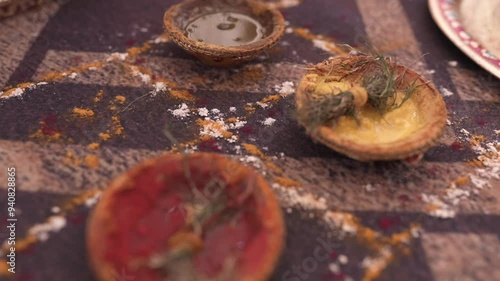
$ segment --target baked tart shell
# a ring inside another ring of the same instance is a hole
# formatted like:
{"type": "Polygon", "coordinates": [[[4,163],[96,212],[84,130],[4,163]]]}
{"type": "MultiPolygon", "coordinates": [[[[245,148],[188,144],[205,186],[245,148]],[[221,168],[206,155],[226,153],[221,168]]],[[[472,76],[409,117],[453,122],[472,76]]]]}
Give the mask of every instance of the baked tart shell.
{"type": "MultiPolygon", "coordinates": [[[[136,273],[126,265],[119,266],[109,258],[115,252],[121,252],[122,248],[130,245],[116,246],[115,240],[123,239],[124,235],[130,235],[131,230],[120,225],[119,221],[127,218],[123,212],[128,212],[132,221],[134,216],[130,210],[141,211],[118,203],[120,196],[136,196],[138,202],[144,199],[141,194],[148,193],[149,186],[137,184],[137,179],[153,171],[170,174],[171,178],[183,178],[184,174],[179,175],[180,168],[165,170],[161,167],[178,167],[182,165],[184,156],[180,154],[171,154],[146,161],[116,178],[103,193],[100,201],[92,213],[89,219],[86,236],[88,256],[91,266],[98,280],[104,281],[115,280],[116,276],[124,273],[135,278],[134,280],[153,280],[157,278],[145,278],[136,273]]],[[[227,175],[224,179],[232,183],[238,183],[250,181],[254,189],[251,199],[255,208],[250,212],[256,216],[252,221],[259,221],[257,237],[247,243],[252,250],[247,250],[245,245],[242,261],[238,260],[236,275],[230,280],[261,281],[268,280],[278,261],[284,246],[285,227],[280,207],[268,184],[259,174],[240,163],[220,155],[205,153],[194,153],[187,156],[194,177],[198,172],[202,173],[221,172],[227,175]]],[[[161,200],[160,195],[149,199],[154,206],[156,200],[161,200]]],[[[226,192],[239,192],[237,190],[228,185],[226,192]]],[[[159,249],[163,247],[166,242],[153,246],[159,249]]],[[[144,239],[154,239],[145,234],[144,239]]],[[[166,280],[164,275],[159,280],[166,280]]]]}
{"type": "MultiPolygon", "coordinates": [[[[419,86],[410,98],[416,106],[421,119],[421,124],[418,129],[402,139],[381,143],[374,142],[370,143],[356,142],[342,134],[335,132],[329,124],[324,124],[306,131],[313,139],[342,154],[359,161],[398,160],[403,160],[413,156],[425,153],[428,149],[435,145],[440,136],[446,124],[447,112],[444,100],[434,85],[412,70],[396,63],[390,63],[396,74],[403,75],[402,86],[416,81],[419,86]]],[[[295,98],[298,112],[309,100],[306,89],[311,84],[307,77],[310,73],[320,76],[330,76],[339,77],[340,81],[358,82],[371,69],[369,65],[354,71],[349,67],[359,64],[362,60],[366,60],[368,56],[350,56],[329,59],[314,66],[300,81],[295,98]]],[[[299,119],[299,124],[309,129],[311,124],[307,124],[299,119]]]]}

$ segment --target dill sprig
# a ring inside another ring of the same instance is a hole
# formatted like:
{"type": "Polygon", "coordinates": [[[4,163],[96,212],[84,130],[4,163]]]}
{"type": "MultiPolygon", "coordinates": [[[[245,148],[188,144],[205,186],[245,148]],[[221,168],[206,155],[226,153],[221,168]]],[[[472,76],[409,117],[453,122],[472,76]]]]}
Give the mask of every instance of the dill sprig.
{"type": "Polygon", "coordinates": [[[312,99],[303,106],[297,113],[299,120],[304,124],[309,124],[313,128],[314,128],[334,119],[344,115],[348,115],[354,113],[354,97],[351,92],[346,91],[335,95],[324,95],[312,99]]]}
{"type": "MultiPolygon", "coordinates": [[[[349,57],[347,60],[329,61],[317,66],[316,71],[325,75],[316,85],[316,89],[328,81],[332,73],[337,77],[336,81],[353,82],[359,81],[361,85],[366,91],[368,98],[367,104],[371,105],[382,115],[400,107],[409,100],[417,88],[423,84],[418,83],[420,76],[409,83],[405,80],[406,69],[400,71],[396,63],[390,59],[380,54],[364,55],[352,60],[349,57]]],[[[315,89],[311,89],[306,95],[307,100],[297,114],[300,122],[307,125],[308,129],[313,129],[319,126],[335,119],[341,116],[351,116],[356,118],[356,110],[353,93],[349,90],[345,91],[317,96],[315,93],[315,89]]]]}

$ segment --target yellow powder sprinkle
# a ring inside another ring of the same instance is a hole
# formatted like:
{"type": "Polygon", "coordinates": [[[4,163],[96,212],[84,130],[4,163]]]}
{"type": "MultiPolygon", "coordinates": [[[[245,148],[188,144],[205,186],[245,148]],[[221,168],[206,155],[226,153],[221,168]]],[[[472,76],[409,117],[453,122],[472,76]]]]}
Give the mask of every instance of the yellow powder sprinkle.
{"type": "Polygon", "coordinates": [[[185,90],[171,90],[170,92],[171,96],[177,99],[183,100],[186,101],[196,101],[196,97],[192,95],[189,91],[185,90]]]}
{"type": "Polygon", "coordinates": [[[469,165],[473,167],[482,168],[486,167],[485,166],[482,161],[481,161],[477,159],[474,159],[466,163],[469,165]]]}
{"type": "Polygon", "coordinates": [[[435,205],[431,204],[429,204],[425,206],[425,210],[429,212],[435,211],[439,209],[439,207],[435,205]]]}
{"type": "Polygon", "coordinates": [[[272,102],[274,103],[278,102],[281,98],[281,96],[279,95],[273,95],[266,97],[260,101],[263,103],[272,102]]]}
{"type": "Polygon", "coordinates": [[[24,90],[30,87],[36,85],[33,83],[28,82],[26,83],[22,83],[6,91],[1,95],[0,96],[4,97],[8,97],[12,95],[17,91],[15,90],[21,89],[19,90],[24,90]]]}
{"type": "Polygon", "coordinates": [[[121,95],[117,95],[119,96],[115,96],[115,101],[116,101],[121,104],[123,105],[125,103],[126,99],[127,98],[121,95]]]}
{"type": "Polygon", "coordinates": [[[29,136],[31,140],[32,139],[36,139],[45,141],[50,142],[61,142],[62,135],[60,133],[48,134],[43,134],[42,129],[38,129],[37,131],[29,136]]]}
{"type": "Polygon", "coordinates": [[[298,182],[287,178],[281,177],[276,177],[275,180],[278,184],[284,187],[299,187],[302,185],[298,182]]]}
{"type": "Polygon", "coordinates": [[[247,143],[243,144],[244,149],[250,154],[254,156],[260,157],[261,158],[265,158],[265,156],[263,152],[259,150],[260,149],[256,146],[251,144],[245,144],[247,143]]]}
{"type": "Polygon", "coordinates": [[[46,75],[42,78],[42,81],[53,81],[60,80],[66,77],[66,76],[68,76],[63,74],[74,73],[80,73],[84,71],[86,71],[92,68],[94,69],[101,68],[104,66],[104,61],[98,61],[94,62],[77,67],[73,68],[60,72],[51,72],[46,75]]]}
{"type": "Polygon", "coordinates": [[[246,110],[248,114],[252,114],[254,113],[256,109],[255,107],[250,105],[246,105],[245,107],[245,111],[246,110]]]}
{"type": "Polygon", "coordinates": [[[143,46],[137,47],[133,47],[128,49],[127,54],[128,52],[129,57],[134,57],[139,55],[147,51],[151,48],[151,44],[148,42],[147,42],[142,45],[143,46]]]}
{"type": "Polygon", "coordinates": [[[123,134],[124,129],[118,116],[112,116],[112,119],[113,127],[115,135],[119,135],[123,134]]]}
{"type": "MultiPolygon", "coordinates": [[[[198,119],[197,122],[198,125],[204,128],[210,128],[211,131],[215,131],[219,133],[225,138],[229,138],[233,136],[233,133],[228,131],[224,129],[224,125],[212,120],[206,120],[198,119]]],[[[211,138],[211,136],[209,135],[205,135],[201,136],[202,141],[203,140],[207,140],[211,138]]]]}
{"type": "Polygon", "coordinates": [[[93,100],[95,104],[96,103],[97,103],[101,101],[104,94],[103,90],[100,90],[96,96],[95,96],[93,100]]]}
{"type": "Polygon", "coordinates": [[[466,176],[462,176],[464,177],[460,177],[453,182],[457,185],[464,185],[468,183],[469,182],[469,178],[466,176]]]}
{"type": "Polygon", "coordinates": [[[72,211],[79,206],[85,203],[86,200],[93,197],[101,191],[98,190],[91,190],[85,192],[70,199],[61,206],[61,210],[66,213],[72,211]]]}
{"type": "Polygon", "coordinates": [[[118,110],[117,109],[117,107],[113,105],[109,107],[109,110],[114,111],[118,110]]]}
{"type": "Polygon", "coordinates": [[[238,118],[234,117],[230,117],[232,118],[228,118],[226,121],[229,123],[234,123],[238,121],[238,118]]]}
{"type": "Polygon", "coordinates": [[[100,145],[99,143],[92,143],[88,145],[87,148],[87,149],[91,150],[95,150],[99,149],[100,145]]]}
{"type": "Polygon", "coordinates": [[[80,116],[78,117],[88,118],[92,118],[94,115],[94,111],[90,110],[92,109],[87,109],[75,107],[74,106],[73,111],[74,114],[80,116]]]}
{"type": "Polygon", "coordinates": [[[241,72],[237,73],[242,77],[237,76],[232,79],[240,79],[243,81],[252,81],[257,82],[263,80],[265,77],[263,69],[260,67],[255,66],[251,66],[251,67],[246,68],[241,72]]]}
{"type": "Polygon", "coordinates": [[[16,241],[16,250],[18,251],[22,251],[28,249],[31,245],[35,244],[38,240],[37,240],[36,236],[30,235],[29,234],[26,238],[16,241]]]}
{"type": "Polygon", "coordinates": [[[68,151],[66,154],[65,158],[63,159],[63,163],[68,166],[79,166],[81,162],[80,159],[76,158],[73,153],[74,152],[68,151]]]}
{"type": "Polygon", "coordinates": [[[10,268],[6,260],[2,259],[0,259],[0,276],[8,276],[13,274],[7,270],[10,268]]]}
{"type": "MultiPolygon", "coordinates": [[[[36,236],[30,235],[29,235],[25,238],[18,239],[17,238],[15,247],[17,252],[23,251],[25,250],[32,245],[37,242],[37,240],[36,236]]],[[[10,247],[9,245],[5,245],[2,249],[2,251],[7,252],[9,251],[7,251],[10,247]]]]}
{"type": "Polygon", "coordinates": [[[99,133],[98,137],[99,135],[99,139],[100,138],[104,141],[108,141],[111,137],[112,136],[108,133],[99,133]]]}
{"type": "Polygon", "coordinates": [[[344,55],[348,55],[349,54],[338,47],[336,45],[331,38],[329,38],[319,35],[312,34],[308,29],[304,28],[295,28],[294,30],[297,35],[311,41],[316,40],[322,40],[325,42],[325,46],[328,50],[329,51],[336,54],[344,55]]]}
{"type": "Polygon", "coordinates": [[[87,155],[86,157],[85,155],[84,161],[85,163],[89,168],[96,169],[99,167],[99,160],[98,156],[94,155],[87,155]]]}
{"type": "Polygon", "coordinates": [[[121,126],[117,127],[115,129],[115,135],[122,135],[124,131],[124,128],[121,126]]]}
{"type": "Polygon", "coordinates": [[[265,164],[267,168],[274,172],[279,174],[283,174],[283,169],[282,169],[272,162],[270,161],[265,161],[265,164]]]}

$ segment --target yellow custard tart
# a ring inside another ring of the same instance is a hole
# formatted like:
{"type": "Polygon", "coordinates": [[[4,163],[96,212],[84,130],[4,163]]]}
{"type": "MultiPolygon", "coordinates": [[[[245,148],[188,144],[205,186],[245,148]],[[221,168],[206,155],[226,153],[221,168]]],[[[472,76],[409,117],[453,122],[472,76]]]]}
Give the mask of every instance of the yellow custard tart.
{"type": "Polygon", "coordinates": [[[445,104],[440,94],[432,84],[413,71],[382,56],[363,56],[335,57],[316,65],[301,79],[296,96],[297,113],[299,123],[306,128],[306,132],[315,140],[348,157],[362,161],[391,160],[403,160],[422,154],[435,144],[442,132],[446,122],[447,112],[445,104]]]}

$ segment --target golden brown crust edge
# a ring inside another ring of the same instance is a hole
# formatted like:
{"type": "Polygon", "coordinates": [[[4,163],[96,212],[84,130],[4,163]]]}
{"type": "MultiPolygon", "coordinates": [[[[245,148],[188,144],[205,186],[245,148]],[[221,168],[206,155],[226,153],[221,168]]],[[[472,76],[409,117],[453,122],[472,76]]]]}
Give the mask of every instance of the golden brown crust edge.
{"type": "MultiPolygon", "coordinates": [[[[419,93],[425,92],[426,98],[421,98],[417,100],[419,108],[423,108],[422,103],[434,102],[432,106],[425,108],[430,111],[425,115],[432,115],[433,121],[426,123],[424,127],[418,130],[418,135],[410,137],[409,139],[386,144],[372,145],[362,145],[343,138],[341,135],[337,134],[327,126],[321,126],[314,131],[309,133],[313,138],[332,149],[351,158],[361,161],[394,160],[401,160],[425,152],[436,143],[442,133],[446,123],[447,112],[445,103],[441,96],[433,84],[423,79],[420,75],[409,69],[398,65],[398,71],[406,71],[405,76],[407,80],[418,79],[421,84],[426,88],[419,89],[419,93]]],[[[333,64],[351,59],[351,63],[364,57],[340,57],[328,60],[317,65],[324,71],[313,70],[308,73],[322,74],[333,64]]],[[[297,107],[306,100],[305,93],[305,88],[308,83],[304,77],[300,82],[297,90],[296,99],[297,107]]],[[[302,126],[307,127],[307,124],[301,124],[302,126]]]]}
{"type": "MultiPolygon", "coordinates": [[[[106,191],[104,191],[100,201],[91,214],[88,221],[86,232],[86,241],[89,264],[98,280],[103,281],[113,280],[114,276],[114,269],[112,265],[104,261],[104,256],[106,248],[105,241],[100,237],[105,237],[110,227],[114,227],[113,220],[107,211],[111,206],[111,200],[116,192],[124,188],[128,188],[126,183],[138,173],[148,167],[156,165],[158,162],[166,159],[179,160],[184,156],[180,154],[172,155],[167,154],[159,157],[147,160],[113,180],[106,191]]],[[[232,160],[220,155],[207,153],[195,153],[189,155],[190,159],[201,159],[205,158],[218,163],[218,165],[232,161],[243,167],[241,173],[249,173],[257,177],[257,188],[261,191],[265,198],[266,202],[266,210],[270,210],[269,214],[269,221],[273,224],[266,229],[273,234],[268,242],[269,248],[261,262],[264,266],[260,272],[255,272],[252,277],[245,278],[245,281],[265,281],[271,276],[281,255],[285,242],[285,227],[281,209],[275,196],[266,180],[254,171],[232,160]]]]}

